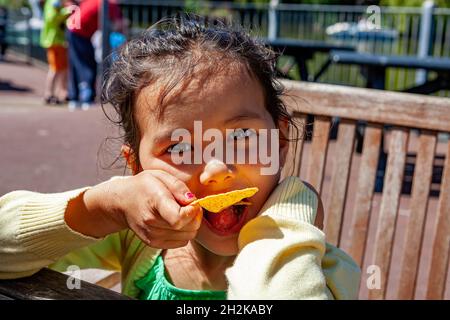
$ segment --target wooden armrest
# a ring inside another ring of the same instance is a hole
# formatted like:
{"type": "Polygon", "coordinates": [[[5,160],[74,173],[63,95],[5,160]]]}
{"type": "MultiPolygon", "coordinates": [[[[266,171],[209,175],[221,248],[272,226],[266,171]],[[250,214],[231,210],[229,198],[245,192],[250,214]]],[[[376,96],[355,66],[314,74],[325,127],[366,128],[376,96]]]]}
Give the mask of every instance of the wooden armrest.
{"type": "Polygon", "coordinates": [[[118,293],[88,282],[80,280],[80,289],[68,289],[67,282],[70,277],[64,274],[45,268],[31,276],[23,278],[7,280],[0,280],[0,300],[6,300],[10,299],[17,300],[129,300],[132,298],[118,294],[118,293]]]}

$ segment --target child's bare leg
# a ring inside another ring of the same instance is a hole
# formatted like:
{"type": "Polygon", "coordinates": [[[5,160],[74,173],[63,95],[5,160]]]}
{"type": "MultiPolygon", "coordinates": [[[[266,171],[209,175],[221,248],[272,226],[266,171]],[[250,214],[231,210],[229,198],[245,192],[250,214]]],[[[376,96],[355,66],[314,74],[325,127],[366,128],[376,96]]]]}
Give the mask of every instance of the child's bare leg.
{"type": "Polygon", "coordinates": [[[68,82],[68,72],[67,70],[63,70],[61,73],[61,94],[63,99],[66,100],[66,99],[68,95],[68,88],[67,90],[68,82]]]}
{"type": "Polygon", "coordinates": [[[50,69],[48,70],[45,87],[44,96],[46,100],[50,98],[55,95],[55,90],[56,76],[57,76],[56,72],[50,69]]]}
{"type": "Polygon", "coordinates": [[[66,100],[67,94],[68,96],[67,87],[67,83],[68,79],[67,70],[65,70],[57,72],[56,87],[58,91],[58,98],[63,101],[66,100]]]}

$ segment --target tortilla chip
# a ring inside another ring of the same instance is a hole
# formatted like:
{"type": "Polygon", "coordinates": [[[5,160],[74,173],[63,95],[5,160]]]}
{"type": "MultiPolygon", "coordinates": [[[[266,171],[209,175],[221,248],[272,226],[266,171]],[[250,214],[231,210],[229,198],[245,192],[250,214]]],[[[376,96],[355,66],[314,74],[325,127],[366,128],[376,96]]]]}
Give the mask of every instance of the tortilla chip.
{"type": "Polygon", "coordinates": [[[247,198],[252,196],[260,190],[256,187],[255,187],[238,190],[234,190],[226,193],[217,194],[204,197],[205,198],[198,199],[189,204],[198,204],[205,209],[211,212],[217,213],[230,206],[237,204],[250,204],[246,201],[241,201],[242,199],[247,198]]]}

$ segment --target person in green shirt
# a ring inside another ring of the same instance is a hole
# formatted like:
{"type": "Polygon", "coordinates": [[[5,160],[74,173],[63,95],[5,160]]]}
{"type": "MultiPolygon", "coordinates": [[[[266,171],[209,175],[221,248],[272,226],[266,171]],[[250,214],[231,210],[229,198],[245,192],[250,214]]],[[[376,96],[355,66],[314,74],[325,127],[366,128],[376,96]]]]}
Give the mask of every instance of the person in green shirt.
{"type": "Polygon", "coordinates": [[[49,65],[49,69],[46,81],[44,95],[45,102],[49,104],[53,103],[58,104],[67,96],[67,70],[68,66],[67,59],[67,47],[65,37],[65,22],[70,14],[70,10],[64,7],[64,1],[56,0],[46,0],[44,7],[44,23],[40,38],[40,45],[47,50],[47,60],[49,65]],[[60,93],[58,98],[56,92],[59,87],[60,93]]]}

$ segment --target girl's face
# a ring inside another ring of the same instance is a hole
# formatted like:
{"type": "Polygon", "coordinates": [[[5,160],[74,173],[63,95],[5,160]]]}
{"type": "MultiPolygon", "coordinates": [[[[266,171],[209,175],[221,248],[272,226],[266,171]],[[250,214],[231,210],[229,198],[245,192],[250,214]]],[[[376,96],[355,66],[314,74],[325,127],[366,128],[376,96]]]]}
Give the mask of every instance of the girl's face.
{"type": "MultiPolygon", "coordinates": [[[[255,79],[240,69],[222,74],[216,75],[208,81],[194,78],[181,93],[176,94],[176,99],[168,96],[170,103],[164,107],[162,117],[158,118],[154,107],[157,103],[159,88],[154,85],[144,88],[137,98],[135,117],[141,133],[139,156],[142,169],[163,170],[185,182],[198,199],[210,195],[248,187],[259,187],[259,192],[249,199],[253,205],[240,207],[234,206],[217,214],[204,212],[203,221],[196,238],[197,242],[210,251],[218,255],[227,256],[236,255],[238,251],[237,241],[240,230],[244,224],[255,217],[278,182],[281,168],[271,175],[262,175],[260,169],[269,165],[261,163],[259,157],[256,164],[249,164],[248,157],[245,164],[227,163],[223,158],[201,159],[201,163],[175,164],[173,160],[173,152],[194,153],[194,121],[201,121],[202,131],[214,128],[223,133],[224,140],[231,139],[232,143],[240,144],[240,148],[246,148],[245,140],[255,131],[262,129],[276,129],[277,127],[265,107],[262,87],[255,79]],[[193,144],[186,143],[187,139],[171,141],[171,134],[178,128],[188,129],[193,144]],[[226,129],[242,129],[235,132],[226,136],[226,129]]],[[[271,142],[267,143],[268,153],[277,152],[280,157],[280,167],[284,161],[287,146],[286,142],[279,140],[279,150],[270,150],[271,142]]],[[[286,123],[280,123],[280,136],[286,134],[287,127],[286,123]]],[[[203,149],[211,142],[202,142],[203,149]]],[[[201,142],[203,137],[197,137],[201,142]]]]}

